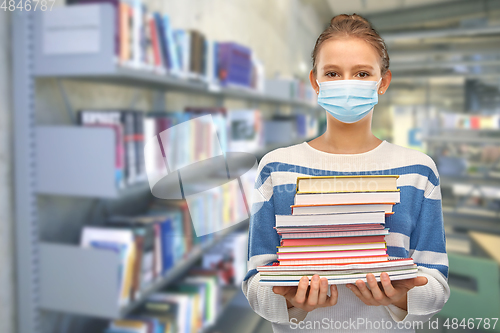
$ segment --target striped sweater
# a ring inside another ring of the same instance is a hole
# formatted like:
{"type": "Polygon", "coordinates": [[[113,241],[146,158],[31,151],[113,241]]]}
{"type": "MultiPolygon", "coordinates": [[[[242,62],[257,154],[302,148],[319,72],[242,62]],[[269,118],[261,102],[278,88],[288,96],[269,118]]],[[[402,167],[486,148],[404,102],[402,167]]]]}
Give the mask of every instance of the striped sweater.
{"type": "Polygon", "coordinates": [[[442,308],[449,297],[448,274],[448,259],[446,255],[439,175],[434,161],[424,153],[384,141],[375,148],[367,152],[356,154],[333,154],[319,151],[305,142],[269,152],[260,161],[252,197],[252,212],[250,220],[248,248],[248,272],[242,284],[243,291],[254,311],[272,323],[274,332],[318,332],[322,331],[361,332],[386,332],[388,327],[378,326],[382,320],[394,329],[405,327],[410,329],[396,330],[403,332],[414,332],[417,322],[425,323],[442,308]],[[386,227],[390,228],[390,234],[386,237],[388,258],[401,257],[411,257],[418,266],[418,275],[427,277],[428,282],[425,286],[415,287],[408,292],[407,311],[393,305],[385,306],[367,306],[342,284],[338,286],[338,301],[336,305],[306,312],[298,308],[287,309],[285,297],[273,293],[271,286],[260,286],[257,266],[270,264],[277,261],[276,247],[281,240],[275,230],[275,215],[290,215],[296,188],[297,176],[348,175],[391,174],[400,175],[396,183],[400,191],[400,202],[393,206],[394,214],[386,216],[386,227]]]}

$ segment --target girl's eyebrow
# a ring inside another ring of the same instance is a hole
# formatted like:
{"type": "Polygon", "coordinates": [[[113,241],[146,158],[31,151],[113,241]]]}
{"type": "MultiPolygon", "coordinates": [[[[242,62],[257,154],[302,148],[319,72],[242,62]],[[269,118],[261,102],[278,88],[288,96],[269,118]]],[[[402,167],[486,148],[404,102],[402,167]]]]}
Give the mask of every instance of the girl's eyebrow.
{"type": "Polygon", "coordinates": [[[373,66],[366,64],[359,64],[361,65],[357,65],[352,68],[352,69],[356,70],[357,69],[363,69],[374,70],[373,66]]]}
{"type": "Polygon", "coordinates": [[[338,69],[340,68],[336,65],[332,64],[325,64],[327,65],[323,66],[323,70],[334,69],[338,69]]]}
{"type": "MultiPolygon", "coordinates": [[[[366,64],[360,64],[352,67],[351,70],[363,69],[374,70],[373,66],[366,64]]],[[[326,64],[323,68],[324,71],[331,69],[333,69],[338,70],[340,67],[334,64],[326,64]]]]}

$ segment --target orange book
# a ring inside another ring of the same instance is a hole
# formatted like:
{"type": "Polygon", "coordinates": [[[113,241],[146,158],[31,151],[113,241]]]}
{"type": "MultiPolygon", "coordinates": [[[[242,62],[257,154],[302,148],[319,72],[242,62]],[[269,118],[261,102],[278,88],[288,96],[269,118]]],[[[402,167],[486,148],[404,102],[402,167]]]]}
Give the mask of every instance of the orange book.
{"type": "Polygon", "coordinates": [[[123,2],[120,2],[119,7],[119,25],[120,29],[119,33],[120,39],[120,62],[126,62],[130,60],[130,45],[129,41],[130,37],[129,20],[130,11],[131,9],[129,5],[123,2]]]}

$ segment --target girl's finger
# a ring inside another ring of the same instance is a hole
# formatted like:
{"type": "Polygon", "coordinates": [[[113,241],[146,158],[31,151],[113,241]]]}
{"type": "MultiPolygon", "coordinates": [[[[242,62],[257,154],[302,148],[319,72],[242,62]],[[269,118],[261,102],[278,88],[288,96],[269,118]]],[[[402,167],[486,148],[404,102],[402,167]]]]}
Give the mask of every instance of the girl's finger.
{"type": "Polygon", "coordinates": [[[399,293],[398,292],[393,286],[392,284],[389,276],[388,273],[383,272],[382,274],[381,272],[381,280],[384,291],[387,297],[390,297],[388,298],[393,299],[397,297],[399,293]]]}
{"type": "Polygon", "coordinates": [[[320,284],[319,285],[320,280],[319,275],[315,274],[312,277],[310,285],[310,290],[309,295],[307,299],[307,304],[310,306],[316,306],[318,303],[320,284]]]}
{"type": "Polygon", "coordinates": [[[389,299],[379,287],[375,277],[374,274],[370,273],[366,275],[367,280],[370,287],[371,293],[375,301],[380,304],[385,305],[389,304],[390,300],[389,299]]]}
{"type": "Polygon", "coordinates": [[[328,290],[328,279],[324,277],[320,279],[320,287],[318,301],[318,305],[324,305],[326,302],[328,295],[327,296],[328,290]]]}
{"type": "Polygon", "coordinates": [[[336,304],[337,304],[338,296],[338,290],[336,285],[331,285],[330,288],[330,294],[331,294],[328,300],[329,305],[332,306],[336,304]]]}
{"type": "Polygon", "coordinates": [[[356,280],[356,285],[360,292],[367,301],[371,302],[373,301],[373,297],[371,292],[366,285],[364,281],[360,280],[356,280]]]}
{"type": "Polygon", "coordinates": [[[294,302],[299,303],[297,304],[302,304],[305,302],[306,298],[306,294],[309,284],[309,280],[307,276],[303,276],[300,280],[298,286],[297,291],[294,297],[293,298],[294,302]]]}
{"type": "Polygon", "coordinates": [[[371,305],[371,304],[361,293],[357,286],[352,284],[347,284],[349,285],[345,285],[362,301],[367,305],[371,305]]]}

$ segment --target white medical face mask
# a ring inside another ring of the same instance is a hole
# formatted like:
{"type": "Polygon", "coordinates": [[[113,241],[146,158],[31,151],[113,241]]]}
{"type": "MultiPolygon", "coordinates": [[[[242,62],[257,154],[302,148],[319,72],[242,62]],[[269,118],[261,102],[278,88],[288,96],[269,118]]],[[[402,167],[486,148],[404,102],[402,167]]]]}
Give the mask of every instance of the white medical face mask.
{"type": "Polygon", "coordinates": [[[340,80],[321,82],[316,81],[320,88],[318,96],[318,104],[340,121],[347,123],[353,123],[358,121],[365,117],[373,108],[378,102],[378,91],[382,78],[378,81],[350,80],[340,80]]]}

